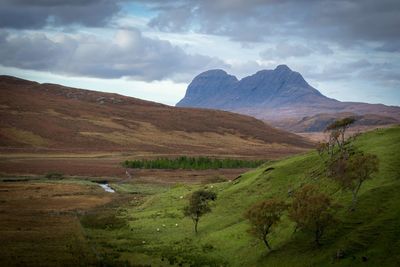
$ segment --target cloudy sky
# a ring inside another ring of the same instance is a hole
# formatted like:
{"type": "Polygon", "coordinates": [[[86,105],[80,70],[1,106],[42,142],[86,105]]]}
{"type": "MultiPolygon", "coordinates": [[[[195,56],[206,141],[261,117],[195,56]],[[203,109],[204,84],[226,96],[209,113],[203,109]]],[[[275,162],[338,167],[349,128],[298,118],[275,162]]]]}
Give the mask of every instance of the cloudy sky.
{"type": "Polygon", "coordinates": [[[42,82],[51,82],[77,87],[119,93],[173,105],[183,97],[188,83],[200,72],[215,68],[223,69],[239,78],[252,74],[261,69],[272,69],[281,64],[286,64],[292,69],[300,72],[310,84],[326,95],[345,101],[359,101],[392,105],[400,105],[400,0],[163,0],[0,0],[0,74],[6,74],[42,82]]]}

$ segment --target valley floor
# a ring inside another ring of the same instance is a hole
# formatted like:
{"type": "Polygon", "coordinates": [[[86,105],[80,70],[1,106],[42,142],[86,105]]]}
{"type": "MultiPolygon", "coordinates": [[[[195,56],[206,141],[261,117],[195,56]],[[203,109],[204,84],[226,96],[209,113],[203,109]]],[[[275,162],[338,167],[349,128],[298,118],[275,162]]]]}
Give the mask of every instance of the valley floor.
{"type": "MultiPolygon", "coordinates": [[[[225,180],[208,174],[209,179],[194,179],[192,183],[183,183],[178,178],[170,183],[166,182],[109,180],[111,186],[117,193],[105,193],[90,177],[73,179],[50,180],[41,178],[27,177],[27,181],[15,181],[11,178],[2,178],[0,185],[1,234],[0,232],[0,266],[33,265],[39,262],[49,266],[66,264],[81,265],[101,264],[108,266],[326,266],[400,266],[400,199],[398,195],[400,187],[400,127],[380,129],[360,135],[354,144],[365,152],[376,154],[380,160],[380,172],[364,184],[360,193],[358,210],[350,213],[347,209],[352,194],[340,190],[337,185],[325,177],[321,159],[316,152],[292,156],[282,160],[269,162],[258,168],[247,172],[238,177],[238,173],[225,174],[225,180]],[[248,233],[249,225],[243,216],[246,209],[257,201],[274,197],[290,202],[290,192],[305,184],[315,184],[342,206],[337,215],[339,222],[327,231],[320,248],[314,246],[311,234],[295,231],[293,223],[285,216],[277,229],[271,237],[272,252],[268,252],[263,244],[248,233]],[[212,205],[212,212],[200,218],[198,235],[194,234],[192,221],[184,216],[182,211],[192,192],[202,188],[217,193],[217,200],[212,205]],[[343,252],[343,257],[334,258],[339,250],[343,252]],[[229,175],[238,179],[227,179],[229,175]]],[[[174,172],[166,172],[165,177],[175,176],[174,172]]],[[[152,176],[160,176],[155,171],[152,176]]]]}

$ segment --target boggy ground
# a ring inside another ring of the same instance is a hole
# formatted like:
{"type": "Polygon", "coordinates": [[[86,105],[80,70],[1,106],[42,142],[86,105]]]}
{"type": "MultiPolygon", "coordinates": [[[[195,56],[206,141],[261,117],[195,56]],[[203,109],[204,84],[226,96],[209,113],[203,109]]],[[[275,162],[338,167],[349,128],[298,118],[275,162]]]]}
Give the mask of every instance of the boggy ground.
{"type": "MultiPolygon", "coordinates": [[[[148,198],[168,191],[173,188],[185,187],[190,184],[195,185],[225,181],[235,178],[248,169],[230,169],[226,170],[204,170],[200,171],[180,170],[131,170],[131,179],[115,177],[99,176],[90,176],[68,177],[47,179],[40,175],[21,176],[0,178],[0,266],[103,266],[113,266],[121,261],[117,252],[109,245],[92,237],[92,231],[117,231],[126,227],[128,220],[119,217],[127,207],[131,208],[143,203],[148,198]],[[96,182],[105,180],[109,182],[116,193],[106,193],[96,182]]],[[[157,260],[153,264],[160,265],[161,261],[157,260]]]]}
{"type": "Polygon", "coordinates": [[[98,260],[95,252],[86,238],[78,217],[81,214],[93,209],[110,203],[116,200],[117,196],[105,192],[97,185],[89,182],[71,181],[50,181],[42,180],[18,182],[7,182],[3,180],[0,184],[0,266],[82,266],[95,265],[98,260]]]}

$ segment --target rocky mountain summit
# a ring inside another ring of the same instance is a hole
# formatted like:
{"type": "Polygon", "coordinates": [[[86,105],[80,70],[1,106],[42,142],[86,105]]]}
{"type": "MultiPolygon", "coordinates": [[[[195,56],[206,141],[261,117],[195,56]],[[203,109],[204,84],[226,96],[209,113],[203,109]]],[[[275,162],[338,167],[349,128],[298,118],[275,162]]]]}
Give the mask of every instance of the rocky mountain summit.
{"type": "Polygon", "coordinates": [[[234,76],[228,74],[222,70],[210,70],[202,73],[195,77],[188,87],[185,97],[181,101],[177,103],[177,106],[206,107],[228,109],[232,109],[255,106],[272,107],[277,107],[290,104],[294,104],[298,102],[307,103],[312,103],[317,101],[328,102],[338,102],[324,96],[317,90],[309,85],[304,79],[300,73],[292,71],[287,65],[279,65],[273,70],[262,70],[252,75],[239,80],[234,76]]]}
{"type": "MultiPolygon", "coordinates": [[[[387,121],[400,121],[400,107],[387,106],[380,104],[371,104],[352,102],[342,102],[325,96],[307,82],[300,73],[292,70],[287,65],[280,65],[272,70],[262,70],[240,80],[222,70],[210,70],[202,73],[195,77],[188,87],[184,98],[175,105],[181,107],[199,107],[226,110],[253,116],[277,126],[291,130],[291,126],[295,123],[297,131],[301,128],[297,122],[301,122],[306,117],[321,114],[333,114],[347,112],[357,115],[374,114],[388,118],[393,118],[393,120],[383,120],[381,124],[387,124],[387,121]]],[[[381,123],[378,119],[377,126],[381,123]]]]}

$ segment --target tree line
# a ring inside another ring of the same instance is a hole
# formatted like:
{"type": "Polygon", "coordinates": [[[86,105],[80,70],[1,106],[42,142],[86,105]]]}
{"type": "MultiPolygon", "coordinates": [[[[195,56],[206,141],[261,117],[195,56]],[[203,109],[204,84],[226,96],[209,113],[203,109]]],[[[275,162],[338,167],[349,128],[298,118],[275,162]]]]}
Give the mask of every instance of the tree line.
{"type": "Polygon", "coordinates": [[[172,159],[168,158],[160,158],[149,160],[145,159],[137,160],[127,160],[123,162],[123,166],[127,168],[157,169],[191,169],[200,170],[209,169],[232,168],[254,168],[258,167],[266,161],[258,160],[252,160],[230,159],[221,159],[205,157],[190,157],[182,156],[177,158],[172,159]]]}

